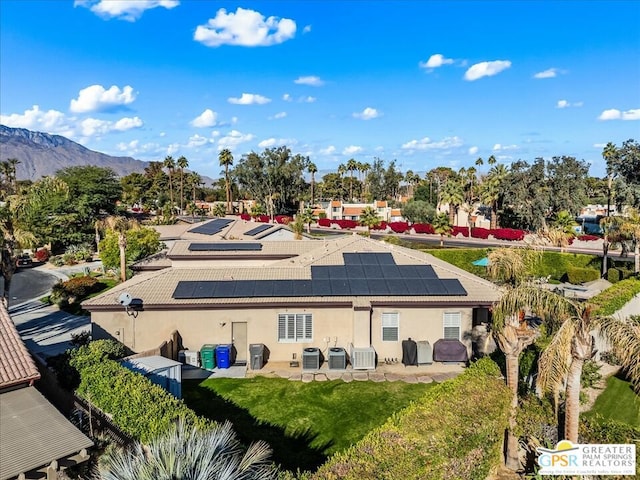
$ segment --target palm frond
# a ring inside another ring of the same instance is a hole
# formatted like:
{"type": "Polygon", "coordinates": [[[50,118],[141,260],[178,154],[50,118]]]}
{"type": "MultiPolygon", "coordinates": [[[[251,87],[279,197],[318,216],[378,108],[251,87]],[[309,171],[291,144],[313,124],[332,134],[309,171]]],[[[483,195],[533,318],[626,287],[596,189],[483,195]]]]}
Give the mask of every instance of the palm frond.
{"type": "Polygon", "coordinates": [[[560,327],[545,350],[541,354],[538,365],[538,373],[537,384],[543,392],[550,392],[556,395],[564,383],[568,373],[572,357],[571,352],[572,342],[575,332],[575,322],[571,320],[564,322],[560,327]]]}
{"type": "Polygon", "coordinates": [[[640,317],[632,317],[625,319],[621,319],[613,317],[605,317],[599,319],[598,324],[600,333],[608,340],[613,352],[620,359],[622,366],[626,368],[629,377],[636,393],[640,394],[640,317]]]}

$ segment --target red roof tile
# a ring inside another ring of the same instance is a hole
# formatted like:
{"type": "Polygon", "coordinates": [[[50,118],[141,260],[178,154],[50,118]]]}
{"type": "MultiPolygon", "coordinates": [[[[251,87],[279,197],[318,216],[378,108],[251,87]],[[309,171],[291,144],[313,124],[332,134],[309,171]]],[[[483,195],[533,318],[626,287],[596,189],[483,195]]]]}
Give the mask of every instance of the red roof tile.
{"type": "Polygon", "coordinates": [[[34,361],[28,351],[6,309],[4,305],[0,302],[0,389],[23,383],[27,383],[41,378],[34,361]]]}

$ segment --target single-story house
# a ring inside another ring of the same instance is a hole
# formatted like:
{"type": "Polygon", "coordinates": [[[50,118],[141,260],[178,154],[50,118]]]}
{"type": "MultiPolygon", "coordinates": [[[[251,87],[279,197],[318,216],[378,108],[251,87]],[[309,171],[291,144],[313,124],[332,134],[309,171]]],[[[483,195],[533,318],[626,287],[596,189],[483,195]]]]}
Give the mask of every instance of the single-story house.
{"type": "Polygon", "coordinates": [[[402,358],[402,340],[428,341],[433,345],[438,339],[453,339],[463,342],[471,352],[470,334],[474,324],[487,320],[489,307],[499,298],[500,292],[493,284],[425,253],[356,235],[306,242],[179,242],[171,249],[172,266],[163,270],[141,274],[109,291],[84,302],[82,307],[91,312],[94,338],[116,338],[137,353],[152,349],[166,340],[172,331],[178,331],[185,349],[198,350],[205,344],[234,344],[237,362],[247,361],[249,344],[263,344],[269,349],[271,361],[289,361],[308,347],[317,347],[326,354],[331,347],[343,347],[351,355],[362,349],[380,358],[402,358]],[[118,300],[123,294],[134,301],[125,309],[118,300]]]}
{"type": "Polygon", "coordinates": [[[87,449],[93,446],[93,442],[83,434],[56,409],[33,385],[41,376],[33,359],[30,355],[4,305],[0,302],[0,480],[17,479],[57,479],[59,470],[90,459],[87,449]]]}

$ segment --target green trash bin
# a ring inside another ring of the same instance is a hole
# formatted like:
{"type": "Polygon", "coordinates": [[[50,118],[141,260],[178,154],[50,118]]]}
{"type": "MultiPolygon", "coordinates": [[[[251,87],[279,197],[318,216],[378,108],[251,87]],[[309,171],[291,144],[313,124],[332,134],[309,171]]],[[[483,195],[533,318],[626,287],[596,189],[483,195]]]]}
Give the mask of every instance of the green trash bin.
{"type": "Polygon", "coordinates": [[[203,369],[209,370],[213,370],[216,366],[215,352],[217,345],[207,344],[202,346],[200,353],[201,361],[201,365],[203,369]]]}

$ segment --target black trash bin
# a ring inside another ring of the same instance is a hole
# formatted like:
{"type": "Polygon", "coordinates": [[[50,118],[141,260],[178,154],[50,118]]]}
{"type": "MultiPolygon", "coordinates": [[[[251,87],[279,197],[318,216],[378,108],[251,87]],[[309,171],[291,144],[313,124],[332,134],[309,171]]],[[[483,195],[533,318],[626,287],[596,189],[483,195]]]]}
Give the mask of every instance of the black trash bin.
{"type": "Polygon", "coordinates": [[[264,344],[250,344],[249,348],[250,354],[250,368],[253,370],[257,370],[261,369],[264,365],[264,351],[265,347],[264,344]]]}

